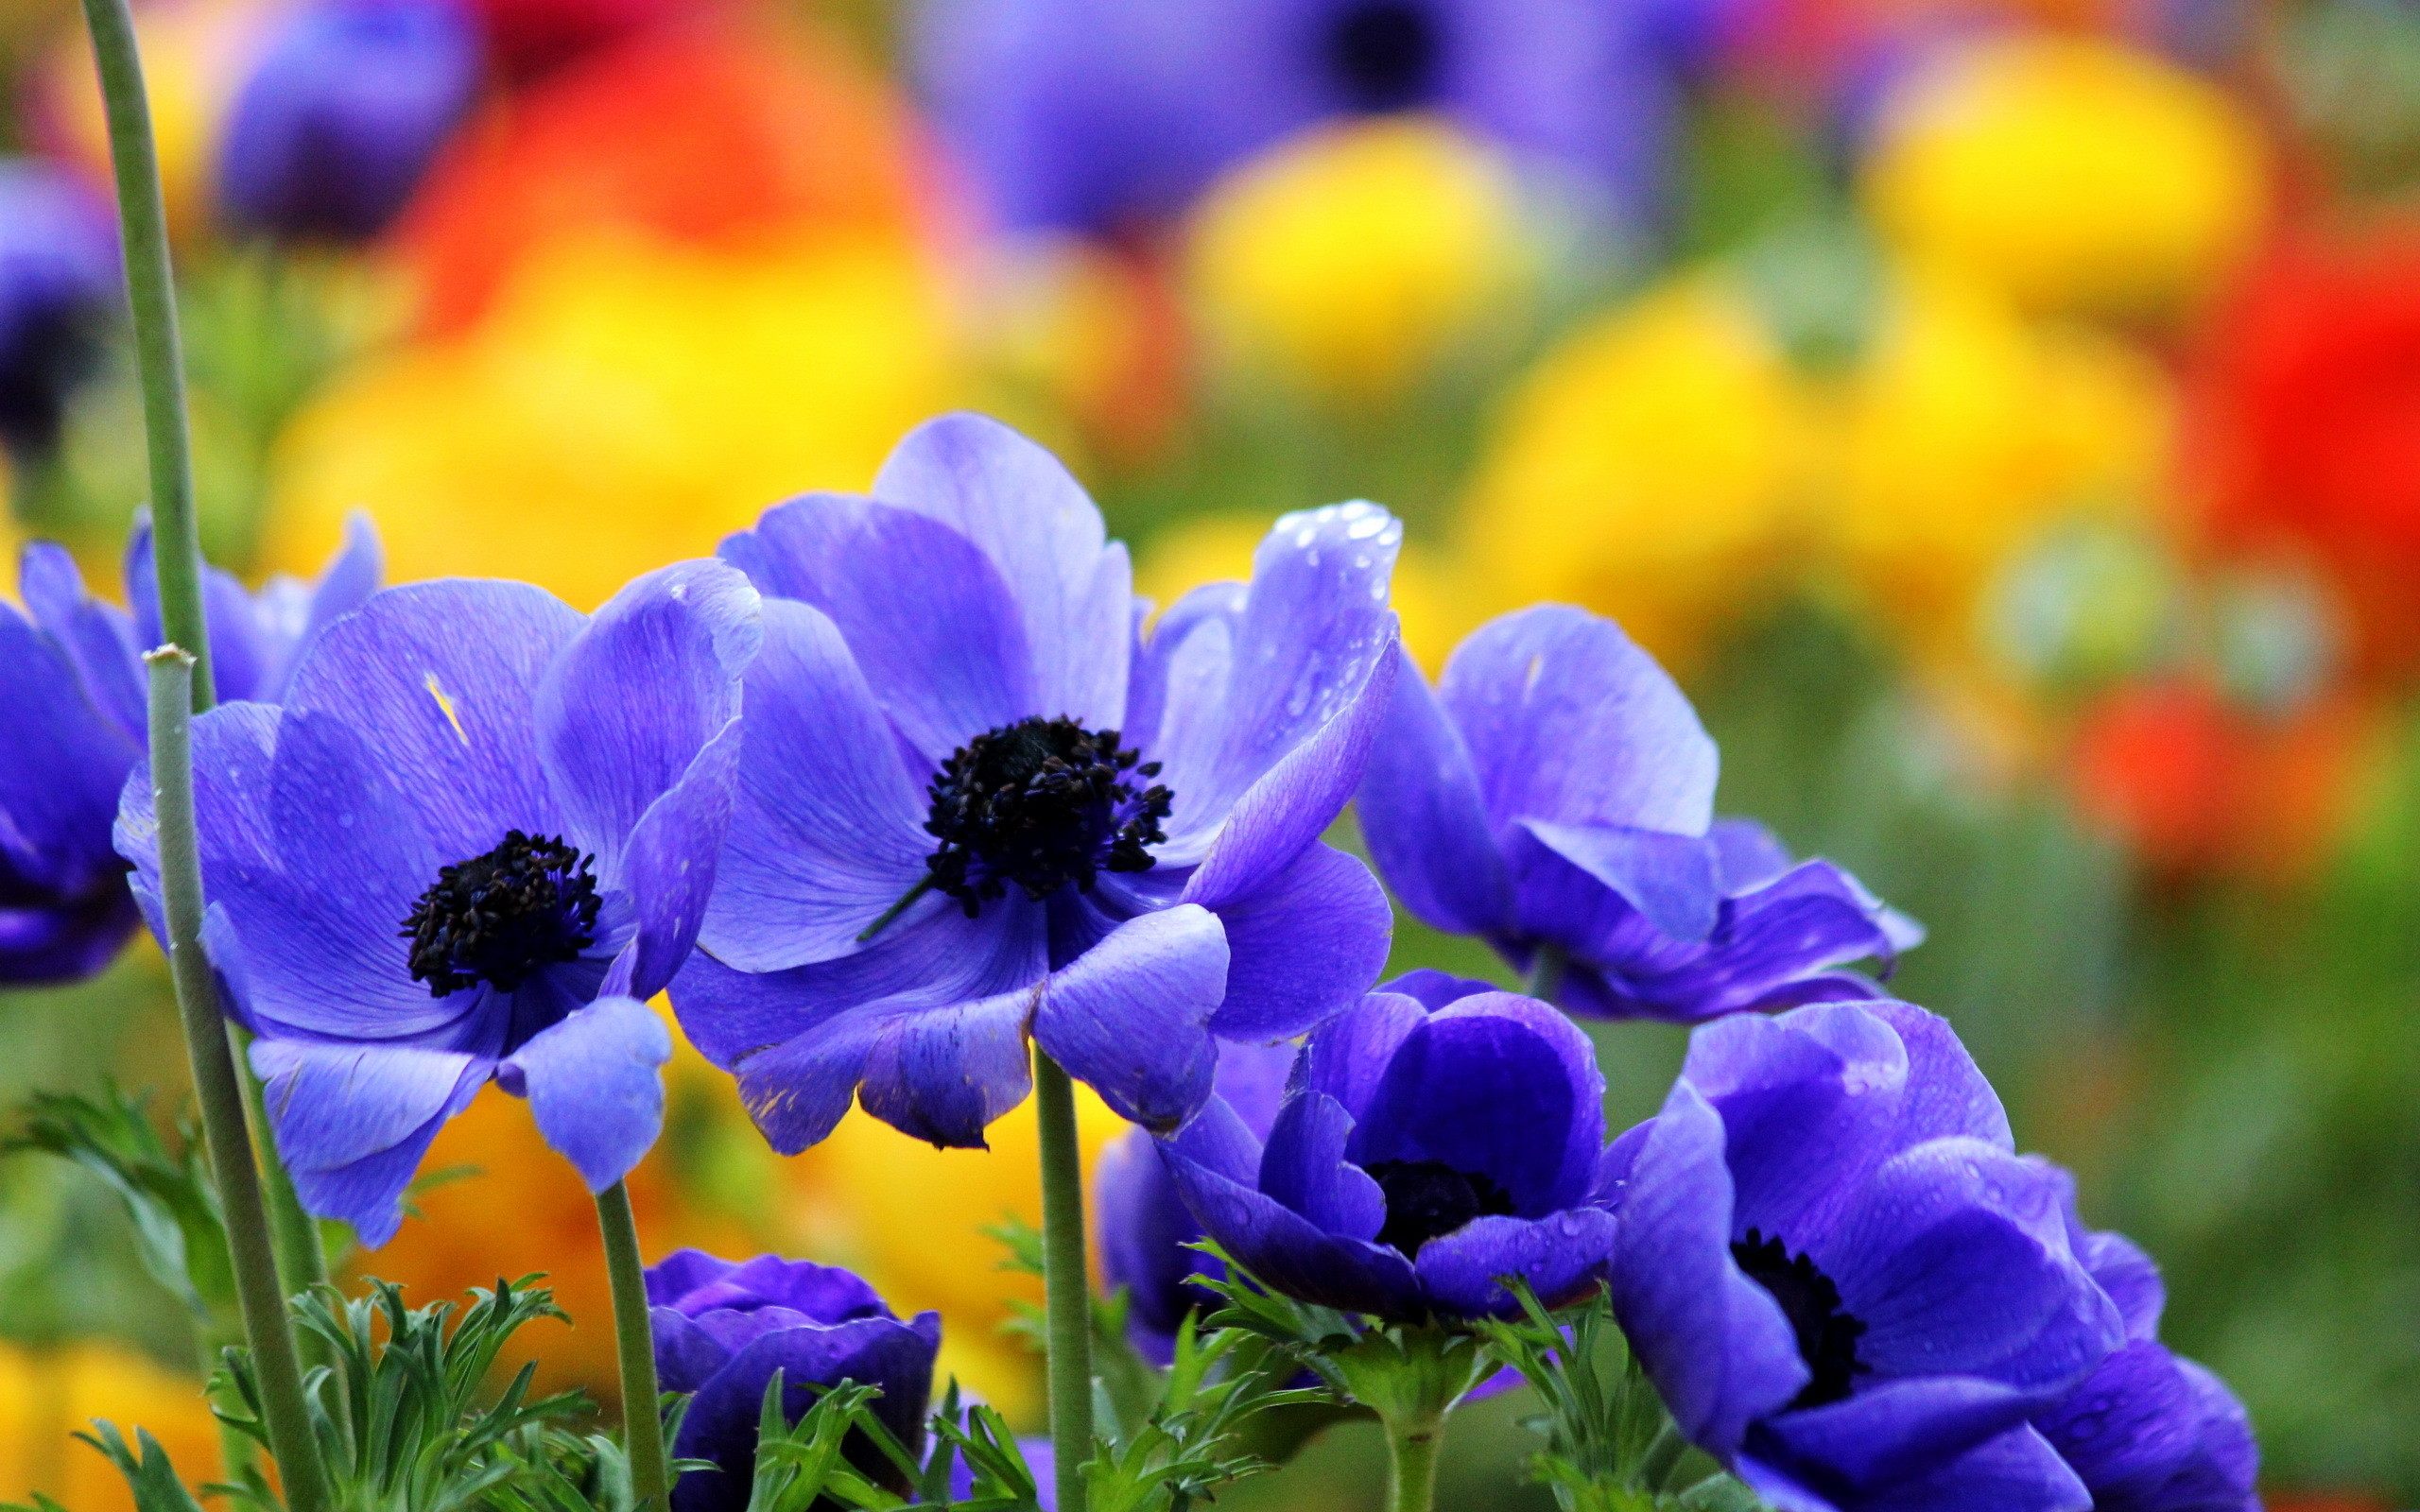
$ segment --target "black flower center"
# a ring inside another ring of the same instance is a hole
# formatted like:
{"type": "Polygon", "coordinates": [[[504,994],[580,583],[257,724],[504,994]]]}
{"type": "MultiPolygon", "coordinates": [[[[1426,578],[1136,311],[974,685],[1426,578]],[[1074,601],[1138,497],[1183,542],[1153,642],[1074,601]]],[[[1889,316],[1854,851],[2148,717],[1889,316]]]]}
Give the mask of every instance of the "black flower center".
{"type": "Polygon", "coordinates": [[[1854,1376],[1872,1372],[1858,1357],[1857,1347],[1868,1325],[1846,1312],[1836,1284],[1806,1254],[1790,1257],[1781,1237],[1765,1238],[1752,1227],[1742,1240],[1733,1242],[1730,1252],[1743,1273],[1769,1292],[1781,1306],[1795,1333],[1798,1350],[1813,1376],[1789,1405],[1793,1408],[1814,1407],[1848,1399],[1854,1376]]]}
{"type": "Polygon", "coordinates": [[[545,966],[573,960],[592,942],[600,902],[590,858],[557,837],[534,837],[513,829],[492,851],[441,869],[436,883],[420,897],[399,933],[412,941],[409,962],[412,978],[429,983],[432,996],[441,997],[484,982],[508,993],[545,966]]]}
{"type": "Polygon", "coordinates": [[[1434,91],[1443,51],[1437,24],[1427,6],[1408,0],[1367,0],[1344,8],[1328,25],[1323,41],[1326,62],[1346,103],[1355,110],[1376,112],[1405,110],[1423,104],[1434,91]]]}
{"type": "Polygon", "coordinates": [[[1375,1242],[1392,1246],[1409,1258],[1429,1240],[1450,1233],[1480,1215],[1514,1215],[1512,1196],[1484,1174],[1461,1171],[1437,1160],[1373,1161],[1362,1168],[1380,1187],[1386,1202],[1386,1219],[1375,1242]]]}
{"type": "Polygon", "coordinates": [[[1158,763],[1138,764],[1138,752],[1121,747],[1118,730],[1089,730],[1064,716],[1047,720],[1033,716],[977,736],[950,755],[929,788],[931,809],[925,828],[941,842],[927,859],[929,885],[959,900],[968,917],[975,917],[984,900],[1002,898],[1011,883],[1036,902],[1069,885],[1089,891],[1099,870],[1141,872],[1154,866],[1148,848],[1167,838],[1160,823],[1171,812],[1172,795],[1165,785],[1138,786],[1131,778],[1151,779],[1161,770],[1158,763]]]}

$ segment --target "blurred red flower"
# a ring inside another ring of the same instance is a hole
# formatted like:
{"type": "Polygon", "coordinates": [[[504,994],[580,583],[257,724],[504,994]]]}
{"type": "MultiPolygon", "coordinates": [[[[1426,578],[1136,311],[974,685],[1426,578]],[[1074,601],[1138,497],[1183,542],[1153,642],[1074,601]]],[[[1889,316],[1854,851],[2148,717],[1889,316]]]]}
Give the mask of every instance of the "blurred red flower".
{"type": "Polygon", "coordinates": [[[2198,387],[2187,458],[2206,505],[2209,541],[2224,553],[2312,558],[2341,584],[2355,614],[2359,660],[2365,670],[2407,673],[2420,667],[2420,218],[2377,225],[2360,235],[2303,239],[2276,250],[2251,278],[2231,313],[2213,328],[2198,387]]]}
{"type": "Polygon", "coordinates": [[[557,66],[587,51],[679,14],[700,9],[699,0],[474,0],[485,29],[491,52],[508,77],[526,79],[557,66]]]}
{"type": "Polygon", "coordinates": [[[2070,776],[2082,812],[2116,833],[2152,872],[2168,879],[2212,871],[2281,878],[2301,874],[2323,854],[2343,820],[2358,747],[2367,723],[2362,708],[2343,696],[2316,700],[2291,714],[2274,718],[2232,703],[2203,679],[2179,680],[2122,686],[2085,715],[2071,750],[2070,776]]]}
{"type": "Polygon", "coordinates": [[[804,27],[717,18],[648,32],[585,58],[496,105],[462,129],[398,228],[398,245],[423,282],[426,322],[437,331],[458,330],[474,320],[517,265],[535,248],[563,233],[620,226],[684,241],[735,248],[808,229],[908,233],[917,215],[921,168],[907,111],[890,87],[829,39],[804,27]]]}

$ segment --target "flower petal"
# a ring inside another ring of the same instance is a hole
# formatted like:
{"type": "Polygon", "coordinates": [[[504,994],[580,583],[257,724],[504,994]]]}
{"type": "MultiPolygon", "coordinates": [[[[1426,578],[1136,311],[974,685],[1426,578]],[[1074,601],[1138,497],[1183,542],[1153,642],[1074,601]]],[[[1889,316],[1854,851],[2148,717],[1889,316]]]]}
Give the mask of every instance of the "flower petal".
{"type": "Polygon", "coordinates": [[[2021,1426],[2033,1402],[2028,1395],[1995,1382],[1955,1374],[1880,1382],[1842,1400],[1780,1414],[1752,1431],[1747,1452],[1755,1457],[1794,1470],[1817,1469],[1816,1483],[1876,1489],[1931,1475],[1968,1452],[2021,1426]]]}
{"type": "Polygon", "coordinates": [[[908,435],[885,462],[872,490],[878,500],[942,521],[980,548],[995,566],[1019,611],[1033,667],[1029,713],[1074,717],[1088,729],[1120,729],[1124,722],[1132,614],[1132,573],[1123,544],[1107,541],[1099,510],[1056,458],[1028,439],[988,417],[963,412],[935,418],[908,435]]]}
{"type": "Polygon", "coordinates": [[[57,542],[32,541],[24,546],[20,558],[20,593],[34,626],[50,638],[70,667],[94,709],[133,747],[145,746],[147,721],[147,698],[138,645],[130,617],[125,611],[92,597],[71,555],[57,542]]]}
{"type": "Polygon", "coordinates": [[[1614,622],[1567,606],[1541,605],[1500,617],[1473,633],[1453,653],[1440,685],[1440,699],[1466,741],[1491,815],[1499,825],[1523,817],[1703,835],[1709,828],[1719,763],[1716,750],[1685,696],[1651,657],[1633,644],[1614,622]]]}
{"type": "Polygon", "coordinates": [[[973,736],[1042,711],[1024,624],[998,570],[975,542],[942,523],[888,505],[837,495],[811,493],[768,509],[754,530],[726,539],[720,555],[747,572],[763,593],[800,600],[825,614],[838,627],[875,697],[910,745],[935,765],[973,736]]]}
{"type": "Polygon", "coordinates": [[[562,833],[562,816],[543,776],[535,721],[538,688],[554,658],[581,630],[582,617],[548,593],[527,585],[494,581],[440,580],[385,590],[327,630],[299,667],[285,705],[291,713],[328,715],[347,722],[376,746],[379,765],[412,803],[439,856],[448,864],[484,854],[512,827],[542,835],[562,833]]]}
{"type": "Polygon", "coordinates": [[[1263,1282],[1290,1297],[1326,1306],[1401,1317],[1410,1315],[1418,1307],[1418,1291],[1410,1264],[1391,1248],[1327,1233],[1270,1197],[1187,1158],[1172,1144],[1163,1144],[1164,1157],[1186,1204],[1211,1238],[1263,1282]]]}
{"type": "MultiPolygon", "coordinates": [[[[568,839],[596,858],[599,879],[608,888],[623,886],[623,851],[643,815],[688,774],[702,749],[729,729],[741,711],[741,674],[759,645],[758,595],[740,572],[717,560],[683,561],[642,576],[609,599],[553,660],[535,691],[539,753],[558,803],[568,839]]],[[[711,869],[712,845],[702,860],[711,869]]]]}
{"type": "Polygon", "coordinates": [[[626,1176],[646,1154],[661,1130],[665,1100],[661,1068],[671,1058],[670,1034],[652,1010],[632,996],[601,997],[532,1037],[499,1067],[499,1081],[528,1097],[532,1116],[547,1143],[570,1160],[593,1193],[599,1193],[626,1176]]]}
{"type": "MultiPolygon", "coordinates": [[[[1199,854],[1246,793],[1291,751],[1374,690],[1380,701],[1366,715],[1382,716],[1389,684],[1374,684],[1371,674],[1382,664],[1392,678],[1395,627],[1387,593],[1402,526],[1375,505],[1358,502],[1283,516],[1256,551],[1253,583],[1229,632],[1224,680],[1217,697],[1170,697],[1152,756],[1165,764],[1164,781],[1175,796],[1167,854],[1187,859],[1199,854]]],[[[1316,784],[1341,781],[1338,807],[1359,780],[1367,735],[1352,733],[1304,776],[1316,784]]],[[[1190,658],[1208,627],[1189,637],[1178,658],[1190,658]]]]}
{"type": "Polygon", "coordinates": [[[1520,1276],[1547,1307],[1562,1306],[1593,1287],[1603,1275],[1616,1245],[1616,1222],[1612,1214],[1591,1208],[1578,1208],[1536,1218],[1482,1216],[1421,1246],[1414,1265],[1425,1293],[1439,1311],[1457,1316],[1515,1315],[1521,1306],[1498,1278],[1520,1276]]]}
{"type": "MultiPolygon", "coordinates": [[[[264,699],[263,686],[272,660],[253,600],[233,575],[204,563],[201,586],[214,690],[219,701],[264,699]]],[[[167,642],[158,599],[152,526],[147,511],[139,516],[128,541],[122,572],[137,646],[147,649],[167,642]]]]}
{"type": "Polygon", "coordinates": [[[743,746],[743,723],[735,717],[698,753],[686,771],[643,813],[624,847],[619,882],[627,891],[636,917],[636,932],[631,943],[629,994],[645,1000],[664,989],[692,951],[715,885],[717,856],[729,827],[733,782],[743,746]]]}
{"type": "Polygon", "coordinates": [[[1317,842],[1256,890],[1216,906],[1230,954],[1225,995],[1210,1023],[1214,1033],[1241,1040],[1269,1040],[1299,1034],[1358,1000],[1384,968],[1393,919],[1382,891],[1360,860],[1317,842]]]}
{"type": "Polygon", "coordinates": [[[942,1147],[989,1148],[982,1131],[1023,1101],[1032,1087],[1026,1036],[1036,995],[1031,988],[980,999],[881,1014],[865,1057],[858,1097],[866,1111],[908,1134],[942,1147]]]}
{"type": "Polygon", "coordinates": [[[741,1512],[749,1503],[762,1398],[776,1370],[784,1376],[783,1411],[794,1422],[815,1400],[809,1385],[832,1385],[848,1379],[883,1388],[873,1409],[904,1445],[920,1445],[939,1336],[939,1315],[927,1312],[911,1324],[886,1318],[859,1319],[828,1327],[804,1326],[764,1333],[739,1350],[696,1392],[673,1448],[676,1457],[713,1461],[719,1470],[688,1472],[674,1486],[672,1512],[741,1512]]]}
{"type": "Polygon", "coordinates": [[[1723,1460],[1737,1452],[1751,1423],[1788,1403],[1810,1379],[1787,1316],[1770,1294],[1740,1272],[1728,1252],[1733,1231],[1733,1185],[1725,1161],[1723,1121],[1685,1076],[1674,1086],[1635,1157],[1618,1217],[1612,1298],[1623,1331],[1687,1438],[1723,1460]]]}
{"type": "Polygon", "coordinates": [[[1460,934],[1485,934],[1511,926],[1512,882],[1495,839],[1470,751],[1417,667],[1402,652],[1388,711],[1374,737],[1355,803],[1373,860],[1403,905],[1433,927],[1460,934]]]}
{"type": "MultiPolygon", "coordinates": [[[[746,735],[736,779],[735,811],[700,939],[727,964],[753,971],[780,970],[856,951],[858,936],[924,876],[931,838],[921,833],[924,807],[900,758],[892,730],[834,623],[821,612],[793,600],[774,598],[764,603],[765,645],[746,675],[746,735]]],[[[937,896],[919,906],[925,914],[951,908],[948,900],[937,896]]],[[[908,928],[920,917],[912,912],[890,927],[908,928]]]]}
{"type": "Polygon", "coordinates": [[[1228,939],[1218,917],[1204,908],[1184,904],[1132,919],[1043,983],[1031,1022],[1034,1039],[1069,1074],[1092,1086],[1119,1116],[1159,1131],[1171,1130],[1195,1111],[1209,1093],[1217,1057],[1208,1027],[1226,990],[1229,963],[1228,939]]]}
{"type": "Polygon", "coordinates": [[[1396,993],[1377,990],[1317,1027],[1307,1038],[1296,1074],[1303,1086],[1332,1097],[1357,1119],[1366,1110],[1401,1043],[1426,1022],[1426,1011],[1417,1000],[1396,993]]]}
{"type": "Polygon", "coordinates": [[[1376,1181],[1344,1156],[1355,1121],[1340,1104],[1322,1093],[1306,1090],[1288,1098],[1279,1109],[1259,1164],[1257,1189],[1323,1231],[1355,1240],[1374,1241],[1387,1221],[1386,1196],[1376,1181]]]}
{"type": "Polygon", "coordinates": [[[302,657],[336,620],[361,608],[379,588],[384,573],[384,550],[368,512],[356,508],[346,517],[344,544],[305,593],[301,623],[287,628],[290,637],[266,667],[255,696],[263,701],[282,701],[302,657]]]}
{"type": "Polygon", "coordinates": [[[281,1155],[292,1172],[299,1194],[314,1214],[351,1221],[367,1246],[376,1247],[391,1236],[400,1220],[400,1198],[438,1126],[465,1108],[492,1070],[493,1061],[459,1052],[406,1047],[353,1045],[263,1038],[250,1049],[281,1155]]]}

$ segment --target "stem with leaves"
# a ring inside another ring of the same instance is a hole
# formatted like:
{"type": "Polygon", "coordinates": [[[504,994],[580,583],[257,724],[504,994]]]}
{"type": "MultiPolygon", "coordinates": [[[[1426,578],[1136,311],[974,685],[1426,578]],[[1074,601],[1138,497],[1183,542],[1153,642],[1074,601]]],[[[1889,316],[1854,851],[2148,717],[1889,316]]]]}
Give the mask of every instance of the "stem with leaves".
{"type": "Polygon", "coordinates": [[[639,1241],[626,1186],[618,1180],[596,1197],[606,1255],[615,1324],[626,1444],[635,1502],[648,1512],[667,1512],[669,1482],[659,1400],[660,1389],[639,1241]]]}
{"type": "Polygon", "coordinates": [[[261,1184],[247,1129],[244,1093],[216,995],[216,974],[200,947],[203,905],[191,759],[192,656],[172,644],[148,654],[151,770],[169,961],[212,1168],[220,1200],[245,1332],[260,1383],[263,1417],[292,1512],[323,1512],[329,1505],[327,1481],[304,1398],[300,1364],[269,1236],[261,1184]]]}
{"type": "Polygon", "coordinates": [[[1082,1201],[1082,1182],[1072,1083],[1066,1073],[1038,1045],[1034,1053],[1034,1091],[1039,1115],[1047,1392],[1057,1499],[1061,1512],[1084,1512],[1088,1490],[1082,1469],[1094,1453],[1090,1303],[1082,1201]]]}

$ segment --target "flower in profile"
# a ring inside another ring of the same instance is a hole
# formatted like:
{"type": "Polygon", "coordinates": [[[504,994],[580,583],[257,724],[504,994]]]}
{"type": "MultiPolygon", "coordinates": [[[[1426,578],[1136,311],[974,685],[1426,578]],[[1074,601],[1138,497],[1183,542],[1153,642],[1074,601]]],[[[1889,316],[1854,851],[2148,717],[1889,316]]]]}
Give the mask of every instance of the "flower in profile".
{"type": "Polygon", "coordinates": [[[1612,1298],[1622,1329],[1685,1435],[1778,1505],[1815,1512],[1956,1505],[2079,1512],[2093,1501],[2032,1419],[2060,1400],[2125,1340],[2118,1307],[2095,1280],[2069,1228],[2073,1184],[2055,1166],[2015,1155],[2002,1106],[1945,1021],[1910,1005],[1877,1002],[1808,1005],[1776,1019],[1737,1015],[1695,1030],[1684,1069],[1658,1116],[1615,1142],[1600,1186],[1619,1226],[1612,1298]]]}
{"type": "Polygon", "coordinates": [[[107,210],[79,179],[58,166],[25,158],[0,159],[0,438],[19,464],[46,457],[57,446],[66,398],[97,355],[98,328],[113,315],[121,298],[119,260],[114,227],[107,210]]]}
{"type": "Polygon", "coordinates": [[[2256,1479],[2259,1453],[2244,1409],[2221,1381],[2204,1366],[2170,1353],[2156,1338],[2165,1295],[2156,1265],[2122,1235],[2105,1232],[2087,1235],[2080,1252],[2094,1278],[2117,1303],[2124,1318],[2127,1340],[2086,1380],[2034,1423],[2089,1489],[2095,1512],[2258,1512],[2256,1479]]]}
{"type": "Polygon", "coordinates": [[[938,0],[925,6],[917,43],[939,123],[1008,229],[1113,232],[1176,214],[1227,167],[1303,128],[1341,117],[1416,111],[1434,112],[1543,170],[1555,186],[1619,221],[1642,225],[1655,212],[1676,97],[1645,14],[1581,0],[1187,0],[1138,7],[1109,0],[938,0]]]}
{"type": "MultiPolygon", "coordinates": [[[[671,1451],[678,1457],[712,1461],[717,1469],[687,1471],[673,1487],[673,1512],[740,1512],[749,1505],[762,1402],[774,1372],[783,1373],[785,1409],[793,1422],[811,1405],[814,1388],[852,1381],[882,1390],[872,1410],[911,1453],[921,1446],[942,1323],[932,1311],[902,1323],[872,1287],[846,1270],[764,1254],[742,1263],[683,1248],[645,1272],[662,1389],[693,1394],[671,1451]]],[[[895,1491],[908,1489],[894,1465],[871,1446],[852,1443],[846,1452],[855,1468],[895,1491]]]]}
{"type": "MultiPolygon", "coordinates": [[[[0,669],[23,715],[0,728],[0,983],[26,984],[77,980],[105,968],[137,923],[135,904],[111,837],[120,793],[147,741],[141,649],[161,643],[148,521],[139,522],[128,548],[124,577],[133,614],[91,596],[71,556],[55,542],[31,541],[21,555],[19,586],[26,612],[0,602],[0,669]]],[[[254,596],[222,570],[207,569],[204,581],[214,668],[222,696],[274,701],[283,696],[294,660],[335,619],[359,606],[376,587],[380,570],[377,541],[366,520],[355,517],[347,545],[313,585],[278,577],[254,596]]]]}
{"type": "Polygon", "coordinates": [[[928,422],[900,443],[866,498],[810,494],[777,507],[722,548],[767,596],[765,650],[747,673],[751,732],[739,766],[733,822],[700,944],[672,994],[683,1025],[706,1057],[735,1073],[760,1128],[778,1150],[794,1153],[825,1138],[856,1097],[873,1116],[937,1144],[971,1146],[1029,1091],[1028,1038],[1125,1118],[1171,1129],[1209,1095],[1214,1036],[1264,1042],[1296,1034],[1357,999],[1382,966],[1391,924],[1382,894],[1360,863],[1319,839],[1352,792],[1394,674],[1396,635],[1385,593],[1401,527],[1375,505],[1340,505],[1282,518],[1259,551],[1253,582],[1201,589],[1167,610],[1142,644],[1124,546],[1104,541],[1099,512],[1052,456],[994,421],[961,414],[928,422]]]}
{"type": "Polygon", "coordinates": [[[1311,1303],[1399,1319],[1509,1314],[1518,1306],[1499,1278],[1520,1275],[1549,1306],[1596,1285],[1614,1248],[1615,1221],[1590,1202],[1603,1151],[1602,1081],[1587,1037],[1545,1003],[1426,971],[1392,984],[1311,1032],[1266,1142],[1218,1097],[1160,1148],[1169,1174],[1200,1226],[1236,1262],[1276,1291],[1311,1303]]]}
{"type": "MultiPolygon", "coordinates": [[[[306,1208],[349,1221],[373,1247],[395,1232],[403,1191],[436,1131],[490,1079],[528,1099],[539,1129],[596,1191],[619,1179],[654,1141],[670,1036],[644,1003],[676,972],[693,942],[726,823],[739,737],[740,670],[758,644],[756,593],[721,563],[691,560],[641,576],[591,618],[527,584],[453,580],[388,589],[329,628],[301,660],[284,704],[228,703],[195,721],[196,788],[209,910],[203,942],[253,1043],[279,1146],[306,1208]]],[[[118,841],[156,931],[159,879],[150,786],[139,769],[125,789],[118,841]]]]}
{"type": "Polygon", "coordinates": [[[1823,860],[1796,864],[1758,825],[1712,819],[1718,752],[1676,683],[1610,621],[1566,606],[1543,605],[1498,618],[1461,643],[1433,691],[1412,667],[1401,671],[1357,799],[1370,853],[1404,906],[1437,928],[1484,937],[1518,970],[1546,964],[1553,999],[1575,1013],[1692,1022],[1736,1011],[1874,995],[1871,982],[1833,968],[1868,955],[1889,962],[1922,936],[1916,925],[1876,901],[1846,872],[1823,860]]]}
{"type": "MultiPolygon", "coordinates": [[[[1219,1274],[1220,1263],[1190,1246],[1204,1236],[1147,1130],[1135,1128],[1101,1152],[1095,1170],[1095,1226],[1101,1277],[1108,1289],[1128,1289],[1128,1334],[1140,1353],[1163,1366],[1172,1358],[1175,1337],[1187,1313],[1216,1303],[1215,1296],[1189,1282],[1196,1273],[1219,1274]]],[[[1268,1140],[1298,1050],[1293,1044],[1253,1045],[1227,1043],[1219,1045],[1212,1090],[1255,1139],[1268,1140]]]]}
{"type": "Polygon", "coordinates": [[[364,240],[383,231],[404,206],[471,99],[480,74],[480,47],[475,24],[458,0],[312,0],[282,20],[236,98],[218,146],[217,181],[221,211],[242,229],[290,239],[364,240]]]}

